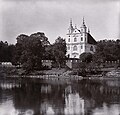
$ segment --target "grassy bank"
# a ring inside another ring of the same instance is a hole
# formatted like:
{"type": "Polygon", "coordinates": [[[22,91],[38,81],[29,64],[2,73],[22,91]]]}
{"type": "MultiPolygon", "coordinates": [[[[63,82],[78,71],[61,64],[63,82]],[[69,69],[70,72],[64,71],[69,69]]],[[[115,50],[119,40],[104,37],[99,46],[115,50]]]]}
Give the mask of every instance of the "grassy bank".
{"type": "Polygon", "coordinates": [[[78,71],[74,70],[70,70],[65,68],[57,69],[59,68],[52,68],[51,70],[47,70],[33,71],[28,74],[25,73],[25,70],[21,69],[23,68],[8,67],[10,68],[6,67],[2,67],[1,69],[0,67],[0,75],[1,77],[8,76],[16,75],[17,76],[31,76],[29,75],[36,76],[38,75],[46,77],[47,75],[50,76],[57,76],[57,78],[65,78],[63,77],[70,78],[67,76],[81,76],[91,78],[89,77],[93,78],[108,77],[119,77],[120,79],[120,68],[101,68],[101,69],[98,73],[94,74],[91,72],[87,72],[81,73],[77,70],[78,71]]]}

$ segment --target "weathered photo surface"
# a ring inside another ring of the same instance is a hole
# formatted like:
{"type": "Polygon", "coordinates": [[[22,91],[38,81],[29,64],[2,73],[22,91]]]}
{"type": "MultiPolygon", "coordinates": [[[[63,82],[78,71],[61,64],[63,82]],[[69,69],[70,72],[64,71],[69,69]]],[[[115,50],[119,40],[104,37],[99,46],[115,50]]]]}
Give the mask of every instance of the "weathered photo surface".
{"type": "Polygon", "coordinates": [[[120,115],[120,1],[118,0],[0,0],[0,115],[120,115]]]}

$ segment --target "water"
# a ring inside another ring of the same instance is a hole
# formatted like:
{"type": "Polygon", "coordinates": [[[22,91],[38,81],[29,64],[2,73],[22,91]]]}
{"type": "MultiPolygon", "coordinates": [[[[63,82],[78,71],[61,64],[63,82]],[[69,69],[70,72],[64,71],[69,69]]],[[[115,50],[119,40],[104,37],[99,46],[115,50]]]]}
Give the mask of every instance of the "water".
{"type": "Polygon", "coordinates": [[[71,82],[59,81],[61,82],[55,81],[46,81],[48,82],[37,80],[30,81],[28,80],[24,80],[21,82],[13,82],[13,85],[11,81],[12,80],[7,80],[6,82],[0,81],[0,115],[120,115],[120,81],[118,80],[106,80],[102,81],[84,80],[77,82],[71,82]]]}

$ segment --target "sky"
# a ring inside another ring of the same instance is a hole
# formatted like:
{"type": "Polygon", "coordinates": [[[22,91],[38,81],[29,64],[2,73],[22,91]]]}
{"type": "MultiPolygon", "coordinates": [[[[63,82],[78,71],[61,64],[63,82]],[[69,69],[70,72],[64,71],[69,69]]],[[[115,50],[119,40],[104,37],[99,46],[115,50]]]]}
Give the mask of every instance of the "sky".
{"type": "Polygon", "coordinates": [[[108,39],[115,39],[120,38],[120,1],[118,0],[0,0],[0,41],[8,41],[8,43],[16,43],[16,39],[18,35],[23,34],[29,35],[38,32],[44,32],[45,34],[48,38],[51,43],[53,43],[58,36],[61,36],[62,38],[66,38],[67,30],[69,26],[70,20],[71,17],[73,22],[73,27],[76,23],[78,30],[82,24],[82,19],[84,16],[85,20],[85,24],[90,28],[91,34],[97,41],[103,39],[107,38],[108,39]]]}

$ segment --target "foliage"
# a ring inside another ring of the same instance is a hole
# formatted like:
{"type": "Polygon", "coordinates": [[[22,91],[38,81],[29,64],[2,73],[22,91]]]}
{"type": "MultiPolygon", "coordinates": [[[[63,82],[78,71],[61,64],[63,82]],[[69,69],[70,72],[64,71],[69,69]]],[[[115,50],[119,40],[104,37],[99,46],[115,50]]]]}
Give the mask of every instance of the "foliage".
{"type": "Polygon", "coordinates": [[[52,56],[52,51],[53,45],[49,45],[45,46],[45,48],[44,57],[42,58],[49,60],[53,60],[54,58],[53,54],[52,56]]]}
{"type": "Polygon", "coordinates": [[[94,53],[93,55],[89,53],[84,53],[80,55],[80,60],[83,61],[79,63],[79,74],[81,75],[82,73],[82,75],[86,74],[85,75],[90,73],[97,74],[99,72],[101,72],[101,67],[105,66],[104,65],[104,62],[109,61],[115,61],[120,60],[120,41],[119,39],[115,41],[113,40],[102,40],[97,43],[95,55],[94,53]]]}
{"type": "Polygon", "coordinates": [[[31,34],[30,37],[36,38],[40,38],[39,39],[41,42],[43,47],[50,45],[50,42],[49,42],[47,37],[46,37],[44,33],[40,32],[36,32],[38,33],[31,34]]]}
{"type": "Polygon", "coordinates": [[[62,66],[63,65],[65,65],[65,60],[66,56],[65,58],[66,52],[66,43],[64,39],[60,37],[58,37],[55,41],[55,42],[52,46],[52,53],[54,61],[55,61],[60,69],[62,66]]]}
{"type": "Polygon", "coordinates": [[[15,53],[13,59],[13,64],[16,65],[17,65],[21,64],[20,60],[21,60],[22,53],[24,50],[25,43],[29,40],[29,36],[23,34],[19,35],[16,39],[17,39],[17,43],[15,45],[15,53]]]}
{"type": "Polygon", "coordinates": [[[18,64],[22,64],[22,66],[28,73],[34,70],[37,70],[42,68],[42,64],[41,60],[43,59],[43,55],[45,51],[45,46],[47,45],[46,43],[48,39],[47,38],[43,33],[39,34],[41,33],[36,33],[29,36],[25,35],[22,34],[17,37],[17,42],[15,46],[16,46],[16,51],[15,60],[16,62],[14,63],[18,64]]]}
{"type": "Polygon", "coordinates": [[[10,44],[10,45],[6,42],[1,41],[0,44],[0,62],[11,62],[13,57],[14,49],[15,48],[14,45],[10,44]]]}
{"type": "Polygon", "coordinates": [[[120,60],[120,52],[119,54],[120,50],[120,40],[119,39],[115,41],[113,40],[102,40],[97,43],[96,52],[94,55],[94,60],[97,62],[111,61],[120,60]]]}
{"type": "Polygon", "coordinates": [[[90,53],[82,53],[80,56],[80,60],[83,62],[89,63],[90,62],[93,60],[93,55],[90,53]]]}

